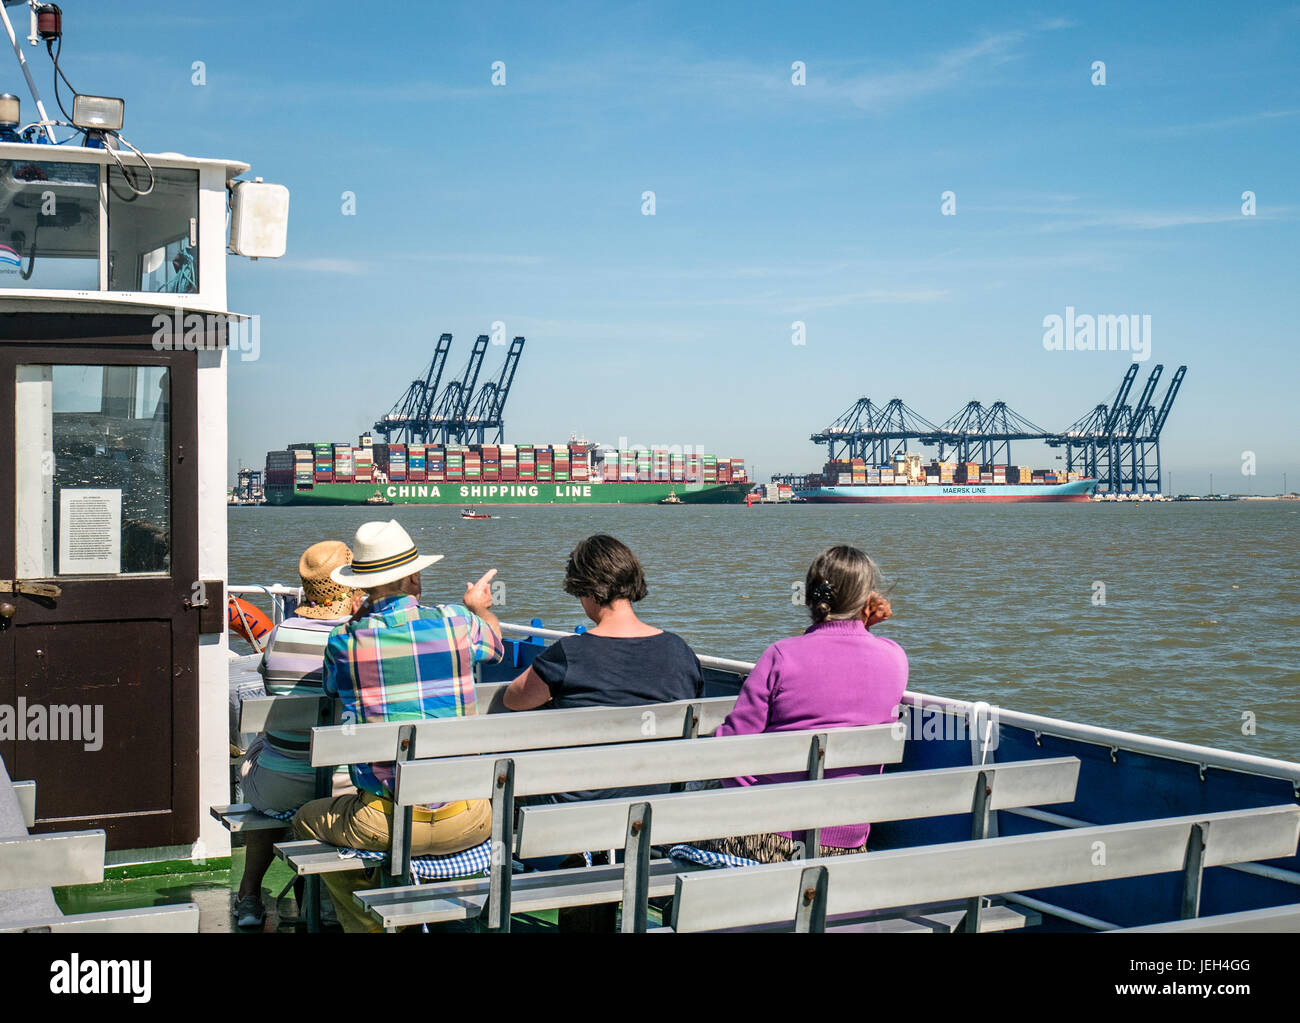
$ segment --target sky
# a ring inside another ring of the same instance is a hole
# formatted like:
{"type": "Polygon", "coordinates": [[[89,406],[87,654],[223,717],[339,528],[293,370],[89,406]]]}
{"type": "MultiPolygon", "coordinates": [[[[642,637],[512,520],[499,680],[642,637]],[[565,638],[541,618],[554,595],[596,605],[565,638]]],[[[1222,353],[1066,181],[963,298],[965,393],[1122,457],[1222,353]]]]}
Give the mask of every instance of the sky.
{"type": "MultiPolygon", "coordinates": [[[[463,367],[474,337],[498,324],[528,340],[506,414],[507,440],[556,444],[575,432],[607,443],[682,444],[745,460],[758,476],[819,469],[826,453],[808,439],[864,395],[881,404],[896,396],[937,424],[971,400],[1001,401],[1046,430],[1062,430],[1115,392],[1132,352],[1047,350],[1043,342],[1050,316],[1150,316],[1150,368],[1190,367],[1164,432],[1163,457],[1175,490],[1266,492],[1300,488],[1297,328],[1300,115],[1300,6],[1152,4],[606,4],[95,3],[65,0],[63,68],[78,90],[126,97],[125,137],[143,150],[242,160],[291,191],[288,254],[279,260],[228,259],[230,309],[260,315],[261,357],[230,365],[230,467],[262,464],[266,450],[299,441],[356,439],[423,373],[440,332],[455,335],[448,371],[463,367]]],[[[1019,464],[1052,464],[1053,454],[1027,443],[1013,451],[1019,464]]],[[[48,60],[28,50],[48,94],[48,60]]],[[[506,349],[492,347],[484,371],[494,373],[506,349]]]]}

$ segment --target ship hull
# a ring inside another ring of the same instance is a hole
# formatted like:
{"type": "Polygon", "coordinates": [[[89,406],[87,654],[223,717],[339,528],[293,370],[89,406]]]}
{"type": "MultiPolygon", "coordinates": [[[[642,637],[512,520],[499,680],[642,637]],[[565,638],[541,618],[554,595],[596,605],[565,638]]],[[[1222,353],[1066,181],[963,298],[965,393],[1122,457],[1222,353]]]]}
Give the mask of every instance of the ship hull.
{"type": "Polygon", "coordinates": [[[797,491],[796,495],[811,503],[1039,503],[1087,502],[1097,487],[1093,479],[1059,484],[1019,485],[993,484],[988,485],[938,484],[912,485],[846,485],[808,488],[797,491]]]}
{"type": "Polygon", "coordinates": [[[441,482],[437,483],[317,483],[309,490],[297,490],[286,487],[267,487],[267,504],[284,506],[331,505],[354,506],[367,504],[376,493],[394,505],[588,505],[655,504],[673,492],[684,504],[743,504],[750,483],[715,484],[620,483],[616,482],[586,483],[483,483],[441,482]]]}

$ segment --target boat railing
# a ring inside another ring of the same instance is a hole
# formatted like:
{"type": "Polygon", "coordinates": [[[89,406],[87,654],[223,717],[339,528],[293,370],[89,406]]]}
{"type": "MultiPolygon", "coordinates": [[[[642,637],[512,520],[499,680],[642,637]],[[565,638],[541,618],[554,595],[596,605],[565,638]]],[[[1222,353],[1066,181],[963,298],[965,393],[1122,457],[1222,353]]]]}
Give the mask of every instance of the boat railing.
{"type": "MultiPolygon", "coordinates": [[[[1202,772],[1211,768],[1289,780],[1296,795],[1300,799],[1300,763],[1209,747],[1000,708],[983,701],[971,701],[939,696],[908,690],[903,697],[903,706],[964,718],[971,735],[977,737],[991,722],[993,727],[1006,726],[1026,730],[1038,738],[1045,735],[1108,748],[1113,755],[1124,752],[1148,755],[1194,765],[1202,772]]],[[[273,622],[283,618],[285,596],[300,597],[301,589],[276,584],[252,586],[229,586],[229,593],[245,596],[264,595],[271,597],[274,607],[273,622]]],[[[513,638],[556,640],[571,636],[573,632],[544,628],[536,618],[531,624],[501,622],[503,634],[513,638]]],[[[698,657],[702,666],[742,678],[755,668],[753,662],[702,655],[698,657]]]]}

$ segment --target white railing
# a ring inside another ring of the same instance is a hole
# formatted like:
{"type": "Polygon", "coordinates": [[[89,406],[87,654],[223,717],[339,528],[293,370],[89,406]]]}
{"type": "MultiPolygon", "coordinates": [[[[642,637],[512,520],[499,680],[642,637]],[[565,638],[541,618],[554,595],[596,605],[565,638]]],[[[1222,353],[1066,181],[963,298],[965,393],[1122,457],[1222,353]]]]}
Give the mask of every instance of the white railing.
{"type": "MultiPolygon", "coordinates": [[[[964,718],[975,735],[972,721],[993,722],[1031,731],[1036,737],[1046,735],[1107,747],[1114,753],[1123,751],[1154,756],[1195,765],[1203,769],[1213,768],[1290,780],[1300,798],[1300,763],[1235,752],[993,707],[986,703],[935,696],[909,690],[903,696],[904,705],[943,713],[964,718]]],[[[301,597],[301,589],[276,584],[269,586],[228,586],[229,593],[242,596],[271,596],[274,607],[273,620],[278,623],[283,614],[282,596],[301,597]]],[[[556,640],[571,636],[570,632],[502,621],[502,632],[511,636],[556,640]]],[[[753,662],[699,655],[701,666],[741,676],[747,675],[754,667],[753,662]]]]}

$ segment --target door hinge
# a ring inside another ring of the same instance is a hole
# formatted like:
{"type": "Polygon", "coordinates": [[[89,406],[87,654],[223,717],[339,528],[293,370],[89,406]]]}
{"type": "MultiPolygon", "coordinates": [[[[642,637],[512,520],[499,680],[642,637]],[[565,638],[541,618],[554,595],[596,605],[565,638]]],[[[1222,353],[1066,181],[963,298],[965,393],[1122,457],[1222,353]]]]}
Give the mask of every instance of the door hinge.
{"type": "Polygon", "coordinates": [[[35,596],[55,598],[61,595],[61,589],[57,584],[17,580],[0,580],[0,593],[20,593],[35,596]]]}

